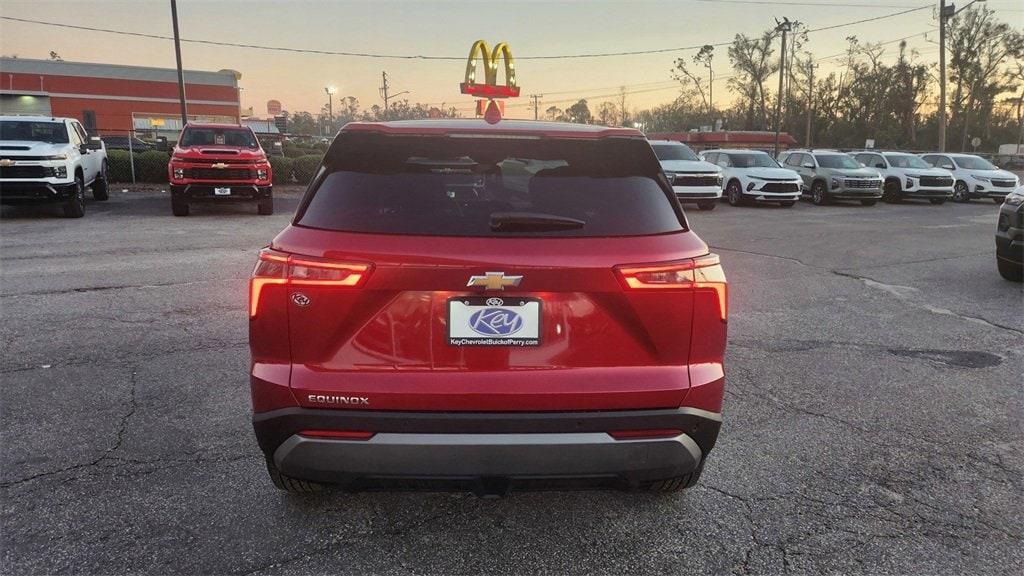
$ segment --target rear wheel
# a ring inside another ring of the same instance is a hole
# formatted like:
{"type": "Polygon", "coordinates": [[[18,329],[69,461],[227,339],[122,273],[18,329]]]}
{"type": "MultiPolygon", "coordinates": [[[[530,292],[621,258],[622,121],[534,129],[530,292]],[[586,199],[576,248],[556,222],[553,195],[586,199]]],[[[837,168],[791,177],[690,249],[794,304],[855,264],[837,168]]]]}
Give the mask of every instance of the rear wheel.
{"type": "Polygon", "coordinates": [[[82,176],[77,175],[75,181],[75,189],[72,196],[62,205],[64,217],[71,218],[79,218],[84,216],[85,210],[85,185],[82,176]]]}
{"type": "Polygon", "coordinates": [[[189,204],[186,202],[174,199],[173,198],[171,202],[172,208],[172,212],[174,216],[184,217],[189,215],[190,211],[189,204]]]}
{"type": "Polygon", "coordinates": [[[931,204],[936,205],[941,205],[945,203],[947,199],[943,198],[933,198],[929,200],[931,204]]]}
{"type": "Polygon", "coordinates": [[[104,201],[108,200],[109,196],[107,176],[107,162],[104,160],[101,166],[101,170],[92,184],[92,195],[95,201],[104,201]]]}
{"type": "Polygon", "coordinates": [[[308,494],[322,492],[326,486],[319,483],[292,478],[281,473],[272,462],[268,459],[266,464],[269,475],[274,486],[283,491],[298,494],[308,494]]]}
{"type": "Polygon", "coordinates": [[[262,199],[258,201],[258,215],[272,215],[274,211],[273,198],[268,198],[266,199],[262,199]]]}
{"type": "Polygon", "coordinates": [[[693,486],[697,483],[702,473],[704,462],[702,461],[698,468],[689,474],[652,482],[644,483],[638,487],[642,490],[652,492],[660,492],[664,493],[671,492],[677,492],[693,486]]]}
{"type": "Polygon", "coordinates": [[[709,211],[714,209],[716,205],[716,201],[704,201],[697,203],[698,209],[704,211],[709,211]]]}
{"type": "Polygon", "coordinates": [[[743,202],[743,196],[740,183],[736,180],[733,180],[727,185],[726,196],[728,203],[733,206],[740,206],[743,202]]]}
{"type": "Polygon", "coordinates": [[[965,182],[961,181],[957,181],[954,187],[953,197],[953,201],[958,202],[969,202],[970,199],[969,195],[968,188],[965,182]]]}
{"type": "Polygon", "coordinates": [[[876,205],[877,201],[878,200],[872,199],[864,199],[860,201],[862,205],[867,206],[872,206],[876,205]]]}
{"type": "Polygon", "coordinates": [[[819,180],[813,183],[811,192],[812,198],[812,202],[816,205],[823,205],[827,204],[829,199],[825,187],[825,183],[819,180]]]}
{"type": "Polygon", "coordinates": [[[999,272],[1002,277],[1007,280],[1016,282],[1020,282],[1024,281],[1024,265],[1005,260],[997,257],[997,263],[999,272]]]}

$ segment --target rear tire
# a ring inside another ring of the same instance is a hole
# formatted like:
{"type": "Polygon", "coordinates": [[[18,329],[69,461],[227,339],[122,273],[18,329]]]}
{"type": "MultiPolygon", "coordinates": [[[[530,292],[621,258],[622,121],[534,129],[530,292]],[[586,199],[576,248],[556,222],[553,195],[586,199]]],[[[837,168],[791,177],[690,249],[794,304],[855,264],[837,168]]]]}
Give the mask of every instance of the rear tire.
{"type": "Polygon", "coordinates": [[[731,206],[739,206],[743,204],[743,196],[740,183],[736,180],[731,180],[727,186],[726,191],[726,199],[731,206]]]}
{"type": "Polygon", "coordinates": [[[930,203],[934,205],[941,205],[945,203],[947,199],[943,198],[931,198],[933,199],[929,199],[930,203]]]}
{"type": "Polygon", "coordinates": [[[64,218],[80,218],[84,216],[85,212],[85,186],[83,178],[79,175],[76,175],[75,184],[76,188],[72,196],[62,205],[64,218]]]}
{"type": "Polygon", "coordinates": [[[1006,280],[1016,282],[1020,282],[1024,281],[1024,265],[1019,264],[1006,260],[997,257],[997,264],[1000,275],[1006,280]]]}
{"type": "Polygon", "coordinates": [[[704,462],[702,461],[698,468],[689,474],[652,482],[644,483],[639,486],[639,489],[644,491],[665,493],[678,492],[695,485],[698,481],[702,473],[704,462]]]}
{"type": "Polygon", "coordinates": [[[309,494],[322,492],[327,488],[323,484],[292,478],[281,473],[272,462],[268,458],[267,463],[267,471],[274,486],[280,490],[290,493],[297,494],[309,494]]]}
{"type": "Polygon", "coordinates": [[[182,217],[188,216],[190,212],[190,208],[188,203],[178,200],[172,199],[171,203],[173,216],[182,217]]]}
{"type": "Polygon", "coordinates": [[[697,205],[699,210],[704,211],[708,211],[713,210],[716,206],[716,201],[708,201],[706,202],[698,202],[697,205]]]}
{"type": "Polygon", "coordinates": [[[95,201],[105,201],[109,199],[109,188],[107,178],[107,164],[104,159],[100,171],[92,185],[92,195],[95,201]]]}
{"type": "Polygon", "coordinates": [[[274,212],[274,206],[272,197],[266,199],[262,199],[258,201],[258,205],[257,207],[259,215],[272,215],[274,212]]]}
{"type": "Polygon", "coordinates": [[[877,201],[878,200],[872,199],[865,199],[860,201],[862,205],[867,206],[872,206],[876,205],[877,201]]]}

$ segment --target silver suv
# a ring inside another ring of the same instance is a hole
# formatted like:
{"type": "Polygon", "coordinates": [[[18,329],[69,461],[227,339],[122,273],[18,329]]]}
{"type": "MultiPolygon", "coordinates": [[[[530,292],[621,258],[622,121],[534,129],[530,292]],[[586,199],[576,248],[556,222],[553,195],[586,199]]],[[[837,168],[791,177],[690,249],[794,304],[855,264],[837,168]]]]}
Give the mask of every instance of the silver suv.
{"type": "Polygon", "coordinates": [[[877,170],[866,168],[845,153],[828,150],[790,150],[779,154],[779,161],[785,167],[797,172],[803,181],[802,190],[804,194],[809,193],[814,204],[821,205],[826,204],[832,200],[859,200],[865,206],[875,205],[882,196],[883,180],[877,170]]]}

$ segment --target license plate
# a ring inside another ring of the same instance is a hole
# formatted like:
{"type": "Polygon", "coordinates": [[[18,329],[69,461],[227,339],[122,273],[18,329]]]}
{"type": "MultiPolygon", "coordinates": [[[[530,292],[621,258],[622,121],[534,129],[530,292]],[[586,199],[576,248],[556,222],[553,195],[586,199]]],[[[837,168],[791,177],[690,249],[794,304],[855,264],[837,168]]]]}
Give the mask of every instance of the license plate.
{"type": "Polygon", "coordinates": [[[539,346],[541,301],[535,298],[513,297],[474,297],[453,298],[448,301],[448,343],[453,346],[539,346]]]}
{"type": "Polygon", "coordinates": [[[231,193],[231,189],[228,187],[218,187],[214,189],[214,194],[218,196],[229,196],[231,193]]]}

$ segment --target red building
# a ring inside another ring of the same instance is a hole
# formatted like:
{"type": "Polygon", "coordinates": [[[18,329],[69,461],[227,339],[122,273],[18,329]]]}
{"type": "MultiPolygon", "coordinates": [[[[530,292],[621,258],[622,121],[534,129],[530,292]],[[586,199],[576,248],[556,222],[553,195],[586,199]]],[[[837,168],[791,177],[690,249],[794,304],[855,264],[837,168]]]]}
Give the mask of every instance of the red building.
{"type": "MultiPolygon", "coordinates": [[[[774,132],[762,131],[719,131],[717,132],[685,132],[671,133],[667,132],[646,134],[648,138],[654,140],[671,140],[684,143],[696,151],[721,148],[742,149],[773,150],[775,139],[774,132]]],[[[779,137],[781,151],[795,146],[798,142],[788,133],[782,132],[779,137]]]]}
{"type": "MultiPolygon", "coordinates": [[[[158,134],[174,137],[182,129],[176,69],[15,58],[0,58],[0,114],[35,114],[78,118],[91,133],[125,135],[130,129],[152,137],[158,134]]],[[[238,123],[240,117],[238,80],[241,74],[230,70],[215,72],[185,70],[184,74],[188,119],[197,121],[238,123]]]]}

